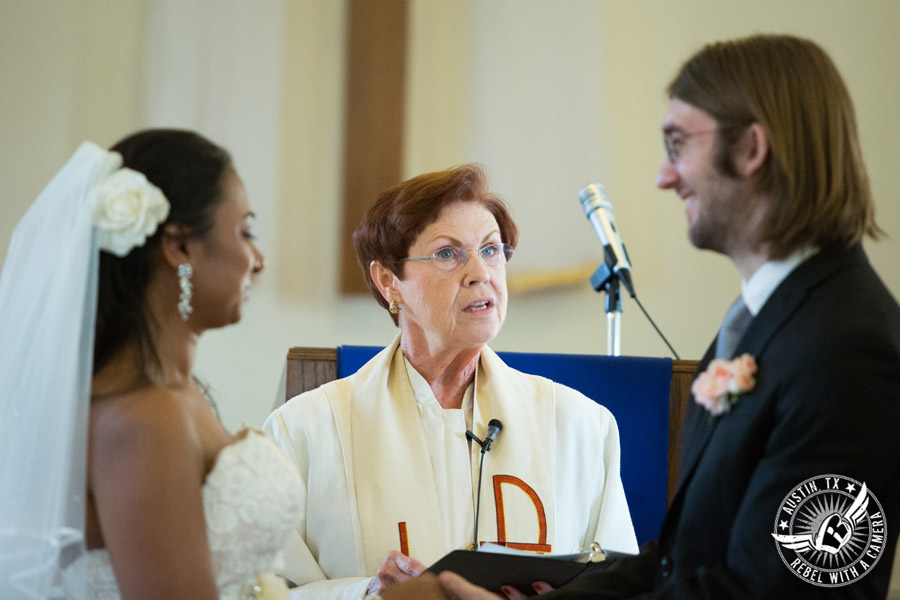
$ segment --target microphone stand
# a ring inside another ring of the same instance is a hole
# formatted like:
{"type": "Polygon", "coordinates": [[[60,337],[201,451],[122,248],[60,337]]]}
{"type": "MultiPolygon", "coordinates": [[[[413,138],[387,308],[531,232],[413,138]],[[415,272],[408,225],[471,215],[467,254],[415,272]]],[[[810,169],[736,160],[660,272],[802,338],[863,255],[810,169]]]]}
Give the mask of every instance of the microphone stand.
{"type": "MultiPolygon", "coordinates": [[[[602,290],[606,292],[605,308],[607,313],[607,355],[614,356],[620,356],[621,348],[621,320],[622,306],[620,290],[620,274],[614,270],[611,265],[610,252],[606,252],[607,261],[600,265],[590,277],[590,282],[594,290],[598,292],[602,290]]],[[[645,309],[633,291],[631,296],[637,304],[650,323],[677,360],[681,358],[645,309]]]]}
{"type": "Polygon", "coordinates": [[[607,356],[621,356],[621,327],[622,305],[620,290],[620,280],[618,274],[612,270],[609,264],[605,262],[594,272],[590,279],[593,289],[598,292],[602,290],[606,292],[605,310],[607,314],[607,356]]]}

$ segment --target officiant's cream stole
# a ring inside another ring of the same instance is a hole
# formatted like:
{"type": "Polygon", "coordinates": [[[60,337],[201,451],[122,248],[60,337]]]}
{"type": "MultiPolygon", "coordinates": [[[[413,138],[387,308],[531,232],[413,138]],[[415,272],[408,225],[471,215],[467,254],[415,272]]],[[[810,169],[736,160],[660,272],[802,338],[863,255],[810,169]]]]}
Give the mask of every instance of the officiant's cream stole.
{"type": "MultiPolygon", "coordinates": [[[[402,552],[429,565],[454,548],[444,548],[443,521],[433,469],[415,397],[399,346],[399,338],[351,377],[326,388],[346,448],[347,470],[351,472],[357,508],[364,572],[376,572],[388,551],[399,546],[402,552]]],[[[483,482],[489,486],[483,493],[478,531],[499,544],[534,552],[550,552],[554,538],[555,418],[552,382],[522,375],[508,368],[491,349],[484,347],[475,373],[472,430],[483,433],[492,417],[504,423],[503,434],[484,461],[483,482]]],[[[470,449],[474,465],[480,448],[470,449]]]]}

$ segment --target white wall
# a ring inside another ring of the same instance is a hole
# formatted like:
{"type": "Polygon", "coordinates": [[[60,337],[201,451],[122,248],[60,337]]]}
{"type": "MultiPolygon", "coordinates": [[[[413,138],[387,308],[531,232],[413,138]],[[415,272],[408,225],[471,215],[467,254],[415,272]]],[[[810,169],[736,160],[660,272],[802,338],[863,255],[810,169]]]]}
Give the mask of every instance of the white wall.
{"type": "Polygon", "coordinates": [[[13,228],[29,204],[84,138],[108,145],[139,124],[138,88],[141,38],[140,4],[111,2],[101,8],[96,2],[23,2],[4,0],[0,4],[0,142],[0,257],[4,257],[13,228]]]}

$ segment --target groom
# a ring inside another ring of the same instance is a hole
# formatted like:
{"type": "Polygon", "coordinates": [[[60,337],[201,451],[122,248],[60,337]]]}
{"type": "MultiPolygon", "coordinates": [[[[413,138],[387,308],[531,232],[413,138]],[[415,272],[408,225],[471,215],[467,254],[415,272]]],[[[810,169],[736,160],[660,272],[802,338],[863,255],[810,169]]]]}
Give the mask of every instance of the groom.
{"type": "MultiPolygon", "coordinates": [[[[854,113],[846,87],[830,58],[813,42],[788,36],[758,36],[708,45],[686,62],[669,87],[670,105],[662,123],[666,157],[657,177],[658,187],[675,191],[685,204],[690,239],[693,245],[729,256],[742,276],[741,292],[697,371],[711,373],[697,378],[683,428],[679,486],[662,527],[658,545],[647,544],[639,556],[584,574],[546,598],[630,597],[642,594],[662,598],[885,598],[900,524],[900,321],[900,307],[869,264],[860,242],[864,236],[879,237],[866,171],[861,158],[854,113]],[[739,364],[743,378],[724,391],[712,375],[717,371],[725,384],[739,364]]],[[[486,592],[446,573],[437,579],[446,595],[457,598],[487,598],[486,592]]]]}

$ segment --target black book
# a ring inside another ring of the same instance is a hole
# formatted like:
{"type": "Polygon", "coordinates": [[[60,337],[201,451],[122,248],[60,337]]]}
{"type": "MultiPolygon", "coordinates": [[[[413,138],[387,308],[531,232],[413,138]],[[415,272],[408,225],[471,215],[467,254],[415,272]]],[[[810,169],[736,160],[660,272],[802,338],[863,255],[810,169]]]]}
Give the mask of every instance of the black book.
{"type": "MultiPolygon", "coordinates": [[[[597,565],[591,562],[592,552],[586,552],[569,555],[544,555],[528,553],[516,554],[466,550],[455,550],[446,555],[428,568],[430,572],[437,574],[445,570],[456,573],[473,583],[495,593],[501,594],[501,586],[513,586],[526,595],[535,595],[531,582],[544,581],[556,588],[565,584],[592,564],[597,565]]],[[[607,552],[605,558],[612,558],[615,553],[607,552]]],[[[595,553],[594,560],[598,560],[595,553]]]]}

